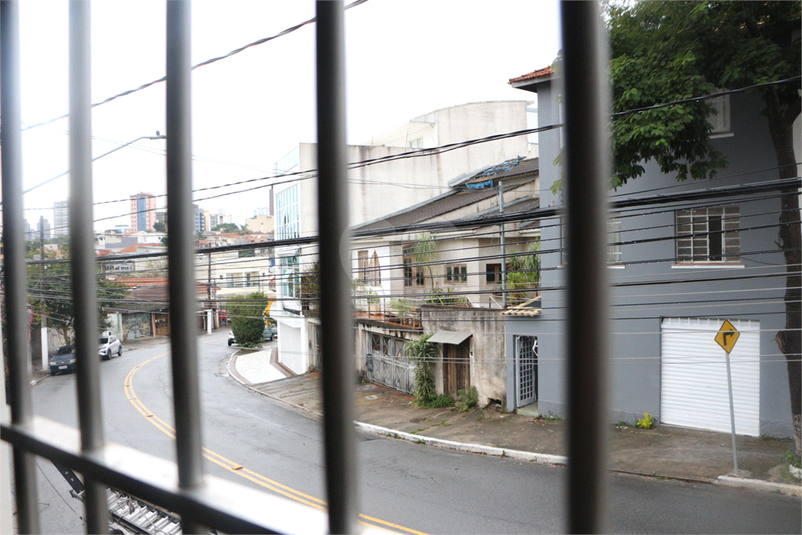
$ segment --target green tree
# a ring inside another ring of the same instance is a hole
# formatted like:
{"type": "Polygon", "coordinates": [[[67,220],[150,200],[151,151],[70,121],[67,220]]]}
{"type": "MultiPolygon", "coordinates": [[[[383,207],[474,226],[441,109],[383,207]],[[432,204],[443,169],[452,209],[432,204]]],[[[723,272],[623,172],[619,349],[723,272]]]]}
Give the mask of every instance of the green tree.
{"type": "Polygon", "coordinates": [[[158,221],[153,224],[153,230],[157,232],[166,232],[166,225],[164,222],[158,221]]]}
{"type": "Polygon", "coordinates": [[[231,299],[226,305],[227,310],[231,318],[231,328],[237,343],[244,347],[258,347],[262,341],[262,336],[265,326],[263,314],[268,301],[263,293],[255,292],[245,296],[237,296],[231,299]]]}
{"type": "MultiPolygon", "coordinates": [[[[29,299],[34,315],[34,322],[40,325],[44,317],[46,327],[54,329],[59,332],[67,345],[72,343],[74,319],[70,265],[66,262],[43,265],[28,265],[28,287],[29,299]]],[[[117,305],[130,291],[125,285],[114,281],[108,281],[99,271],[97,284],[98,304],[98,333],[109,329],[108,313],[110,309],[117,305]]]]}
{"type": "Polygon", "coordinates": [[[535,241],[529,248],[526,254],[512,256],[508,263],[508,271],[506,275],[506,286],[508,290],[517,290],[510,293],[509,296],[513,302],[520,302],[525,300],[530,292],[539,286],[540,280],[540,266],[539,241],[535,241]]]}
{"type": "MultiPolygon", "coordinates": [[[[736,89],[800,76],[800,2],[660,2],[654,1],[608,7],[608,22],[612,52],[611,71],[615,112],[681,100],[726,89],[736,89]]],[[[619,116],[613,123],[615,167],[614,187],[644,173],[643,163],[653,159],[663,172],[676,174],[677,180],[711,178],[728,162],[711,144],[709,136],[711,128],[707,120],[713,109],[704,100],[619,116]]],[[[777,344],[787,359],[796,453],[802,455],[802,387],[800,289],[800,229],[798,192],[790,189],[781,198],[778,245],[783,252],[788,270],[786,293],[786,327],[776,335],[777,344]]],[[[794,81],[759,88],[778,165],[779,178],[794,178],[797,174],[793,143],[793,123],[800,113],[799,79],[794,81]]]]}
{"type": "Polygon", "coordinates": [[[428,273],[428,279],[430,282],[424,286],[436,286],[432,270],[431,264],[437,260],[439,256],[436,243],[430,234],[422,234],[418,236],[418,241],[410,248],[410,252],[413,256],[416,263],[422,264],[428,273]]]}
{"type": "Polygon", "coordinates": [[[212,231],[217,231],[225,233],[239,233],[243,231],[237,224],[231,223],[221,223],[212,228],[212,231]]]}

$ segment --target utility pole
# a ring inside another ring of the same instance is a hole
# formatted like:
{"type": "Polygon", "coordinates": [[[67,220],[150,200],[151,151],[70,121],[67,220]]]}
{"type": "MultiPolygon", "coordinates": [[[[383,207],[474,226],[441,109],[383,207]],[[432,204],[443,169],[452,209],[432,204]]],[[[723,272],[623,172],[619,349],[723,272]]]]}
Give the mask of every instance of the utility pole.
{"type": "MultiPolygon", "coordinates": [[[[40,317],[40,333],[41,349],[42,369],[47,370],[49,366],[49,357],[47,343],[47,335],[46,318],[43,313],[40,317]]],[[[44,237],[44,220],[41,214],[39,223],[40,231],[40,259],[42,262],[40,265],[40,293],[44,296],[44,272],[45,266],[43,262],[45,260],[44,237]]]]}

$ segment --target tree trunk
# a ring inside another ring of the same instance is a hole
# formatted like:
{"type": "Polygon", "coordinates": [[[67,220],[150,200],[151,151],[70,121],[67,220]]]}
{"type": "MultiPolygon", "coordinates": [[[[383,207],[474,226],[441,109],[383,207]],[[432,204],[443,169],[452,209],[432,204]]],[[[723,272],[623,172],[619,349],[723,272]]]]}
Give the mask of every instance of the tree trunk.
{"type": "MultiPolygon", "coordinates": [[[[785,330],[777,332],[776,339],[780,351],[786,356],[787,363],[796,456],[802,456],[802,363],[802,333],[799,328],[802,324],[802,299],[800,270],[802,266],[802,241],[800,229],[799,192],[798,188],[790,188],[781,196],[781,211],[779,219],[778,243],[785,256],[787,273],[785,299],[786,313],[786,321],[785,330]]],[[[799,114],[798,102],[783,114],[780,108],[778,96],[775,88],[769,88],[765,95],[770,132],[778,162],[780,178],[794,178],[798,175],[794,151],[792,126],[795,119],[799,114]]]]}

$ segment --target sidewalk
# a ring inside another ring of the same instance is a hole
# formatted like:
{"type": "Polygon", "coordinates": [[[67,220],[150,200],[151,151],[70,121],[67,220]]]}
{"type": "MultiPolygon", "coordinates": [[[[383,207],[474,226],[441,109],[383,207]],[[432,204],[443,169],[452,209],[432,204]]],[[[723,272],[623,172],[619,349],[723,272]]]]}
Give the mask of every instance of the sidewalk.
{"type": "MultiPolygon", "coordinates": [[[[410,397],[373,384],[356,386],[355,399],[357,425],[363,430],[432,445],[551,464],[565,464],[565,444],[566,422],[504,412],[497,405],[462,413],[453,408],[437,409],[415,408],[410,397]]],[[[789,474],[784,457],[794,441],[737,436],[739,474],[734,475],[730,434],[689,429],[664,425],[649,430],[611,425],[609,429],[610,458],[609,463],[611,471],[644,476],[758,488],[802,497],[800,481],[789,474]]],[[[234,354],[229,362],[229,372],[242,384],[267,396],[318,415],[322,414],[321,377],[315,373],[285,378],[286,371],[271,367],[272,350],[234,354]]]]}

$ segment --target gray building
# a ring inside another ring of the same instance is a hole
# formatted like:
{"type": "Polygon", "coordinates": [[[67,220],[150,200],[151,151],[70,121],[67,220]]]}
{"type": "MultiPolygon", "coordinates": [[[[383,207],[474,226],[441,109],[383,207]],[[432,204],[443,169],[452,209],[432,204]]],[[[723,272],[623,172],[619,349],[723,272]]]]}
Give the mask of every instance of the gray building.
{"type": "Polygon", "coordinates": [[[68,201],[58,201],[54,203],[54,222],[53,237],[66,236],[70,233],[69,232],[68,201]]]}
{"type": "MultiPolygon", "coordinates": [[[[612,345],[609,390],[609,422],[634,422],[647,412],[662,423],[726,432],[730,429],[725,351],[714,340],[726,319],[741,333],[731,353],[737,434],[792,437],[792,423],[786,359],[774,339],[785,324],[785,260],[776,243],[780,199],[774,151],[759,96],[734,94],[725,101],[712,103],[722,111],[711,136],[713,145],[728,158],[729,164],[715,180],[678,182],[674,176],[662,174],[652,162],[646,164],[645,174],[610,193],[612,209],[610,226],[611,332],[612,345]]],[[[507,408],[511,410],[534,403],[540,414],[566,416],[565,264],[561,193],[554,194],[549,187],[561,176],[561,169],[551,164],[562,150],[560,129],[540,133],[541,188],[542,302],[538,310],[521,308],[506,315],[507,408]]],[[[548,68],[511,81],[513,86],[538,93],[540,126],[560,123],[556,78],[548,68]]],[[[799,189],[798,179],[790,187],[799,189]]]]}
{"type": "Polygon", "coordinates": [[[41,219],[37,222],[36,235],[34,239],[38,239],[43,236],[44,240],[48,240],[51,239],[51,227],[50,223],[47,219],[39,218],[41,219]]]}

